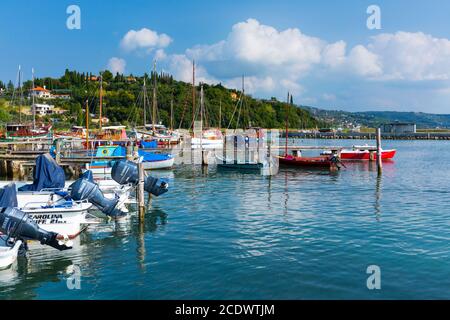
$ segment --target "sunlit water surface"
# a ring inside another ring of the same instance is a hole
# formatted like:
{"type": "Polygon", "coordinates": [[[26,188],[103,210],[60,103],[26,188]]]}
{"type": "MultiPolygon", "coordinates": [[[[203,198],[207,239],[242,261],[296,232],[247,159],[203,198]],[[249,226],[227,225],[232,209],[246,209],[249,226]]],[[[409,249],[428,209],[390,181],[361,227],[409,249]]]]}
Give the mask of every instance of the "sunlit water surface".
{"type": "MultiPolygon", "coordinates": [[[[134,215],[122,223],[108,222],[92,227],[76,242],[73,250],[62,252],[36,245],[10,269],[0,271],[0,298],[17,299],[385,299],[399,298],[408,299],[450,298],[450,147],[448,142],[431,141],[385,141],[385,148],[398,148],[398,153],[394,163],[385,163],[382,177],[378,179],[374,163],[352,163],[338,173],[283,168],[277,176],[272,177],[217,170],[214,165],[206,169],[190,166],[178,167],[166,174],[170,180],[170,192],[154,201],[142,225],[134,215]],[[370,264],[381,267],[381,290],[368,291],[366,269],[370,264]],[[81,289],[69,289],[67,284],[74,267],[81,270],[81,289]]],[[[301,140],[297,144],[351,145],[352,141],[301,140]]]]}

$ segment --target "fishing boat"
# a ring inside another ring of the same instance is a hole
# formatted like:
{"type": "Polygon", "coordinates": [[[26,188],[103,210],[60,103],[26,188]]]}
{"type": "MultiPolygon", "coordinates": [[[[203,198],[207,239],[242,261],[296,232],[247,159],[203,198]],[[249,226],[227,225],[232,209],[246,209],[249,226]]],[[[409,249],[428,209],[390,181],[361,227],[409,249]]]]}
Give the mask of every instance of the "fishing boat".
{"type": "Polygon", "coordinates": [[[321,155],[317,157],[308,157],[302,156],[300,151],[295,150],[293,154],[288,154],[288,135],[289,117],[288,119],[290,105],[294,103],[292,101],[292,97],[288,92],[288,99],[286,105],[286,122],[285,145],[285,153],[283,156],[279,156],[279,164],[283,166],[303,167],[308,168],[328,169],[330,170],[339,169],[339,159],[333,154],[321,155]]]}
{"type": "Polygon", "coordinates": [[[20,140],[24,140],[43,139],[48,137],[51,133],[52,125],[44,125],[37,127],[33,129],[31,124],[8,124],[6,127],[6,136],[5,138],[13,141],[20,140]]]}
{"type": "MultiPolygon", "coordinates": [[[[376,159],[377,151],[377,147],[375,146],[363,145],[365,146],[353,146],[352,149],[343,149],[341,152],[341,160],[371,160],[370,157],[371,152],[373,153],[376,159]]],[[[381,152],[382,160],[390,160],[394,158],[396,154],[396,149],[391,149],[387,150],[382,150],[381,152]]]]}
{"type": "Polygon", "coordinates": [[[12,241],[8,241],[5,239],[1,239],[6,237],[6,235],[2,235],[0,238],[0,269],[5,269],[11,266],[17,259],[18,254],[19,250],[22,245],[22,241],[20,240],[12,241]]]}
{"type": "Polygon", "coordinates": [[[297,156],[291,155],[286,155],[279,157],[279,161],[280,165],[288,166],[301,167],[318,168],[322,168],[331,169],[335,164],[330,156],[308,157],[297,156]]]}

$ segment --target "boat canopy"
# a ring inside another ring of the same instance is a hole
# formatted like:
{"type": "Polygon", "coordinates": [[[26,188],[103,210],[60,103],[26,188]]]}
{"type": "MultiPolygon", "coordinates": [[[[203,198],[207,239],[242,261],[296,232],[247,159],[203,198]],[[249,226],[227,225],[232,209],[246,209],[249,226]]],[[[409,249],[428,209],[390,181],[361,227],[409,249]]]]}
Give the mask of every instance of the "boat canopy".
{"type": "Polygon", "coordinates": [[[2,208],[13,207],[17,207],[18,205],[17,196],[16,185],[13,183],[11,183],[0,189],[0,207],[2,208]]]}
{"type": "Polygon", "coordinates": [[[19,188],[19,191],[41,191],[44,189],[60,189],[64,188],[65,182],[65,175],[64,171],[49,154],[45,154],[37,157],[35,167],[33,171],[33,184],[25,185],[19,188]]]}
{"type": "Polygon", "coordinates": [[[141,149],[139,149],[138,152],[139,157],[141,157],[143,158],[143,162],[147,162],[164,161],[172,158],[172,155],[168,154],[160,154],[151,152],[147,152],[141,149]]]}
{"type": "Polygon", "coordinates": [[[115,146],[99,146],[97,149],[96,153],[96,157],[103,157],[122,156],[126,156],[126,148],[125,148],[121,146],[113,145],[115,146]]]}

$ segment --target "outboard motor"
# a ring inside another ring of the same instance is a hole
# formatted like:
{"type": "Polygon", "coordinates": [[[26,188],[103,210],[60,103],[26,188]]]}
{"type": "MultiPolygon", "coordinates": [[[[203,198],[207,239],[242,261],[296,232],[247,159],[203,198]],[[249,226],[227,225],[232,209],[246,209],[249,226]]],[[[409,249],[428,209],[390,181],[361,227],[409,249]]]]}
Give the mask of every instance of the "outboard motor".
{"type": "MultiPolygon", "coordinates": [[[[118,183],[122,185],[129,184],[137,185],[139,181],[138,165],[132,161],[124,160],[119,160],[121,161],[116,161],[112,168],[111,175],[114,180],[118,183]]],[[[156,196],[162,195],[168,191],[168,184],[166,181],[149,176],[146,176],[144,182],[144,190],[156,196]]]]}
{"type": "Polygon", "coordinates": [[[40,228],[35,221],[33,221],[26,213],[16,208],[8,207],[6,208],[0,208],[0,231],[12,238],[26,240],[38,240],[41,244],[50,246],[59,250],[63,250],[72,249],[68,242],[62,241],[64,237],[56,233],[47,231],[40,228]]]}
{"type": "Polygon", "coordinates": [[[119,200],[117,199],[109,199],[105,198],[102,192],[97,184],[89,180],[82,178],[80,178],[71,185],[71,198],[77,201],[87,200],[93,204],[99,209],[106,215],[113,217],[118,217],[127,215],[117,207],[119,200]]]}

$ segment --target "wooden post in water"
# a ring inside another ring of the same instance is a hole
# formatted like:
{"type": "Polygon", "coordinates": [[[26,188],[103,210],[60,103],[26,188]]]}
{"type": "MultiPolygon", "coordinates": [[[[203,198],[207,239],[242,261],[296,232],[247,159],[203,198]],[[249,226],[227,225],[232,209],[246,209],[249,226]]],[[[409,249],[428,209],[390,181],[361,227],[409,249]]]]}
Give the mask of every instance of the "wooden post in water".
{"type": "Polygon", "coordinates": [[[138,171],[139,177],[138,190],[137,195],[138,193],[138,208],[139,220],[142,221],[144,220],[145,216],[146,207],[145,207],[144,186],[144,182],[145,176],[143,164],[141,161],[139,164],[138,162],[138,171]]]}
{"type": "Polygon", "coordinates": [[[377,128],[376,133],[377,152],[377,165],[378,173],[381,174],[382,172],[382,157],[381,138],[381,129],[379,128],[377,128]]]}

